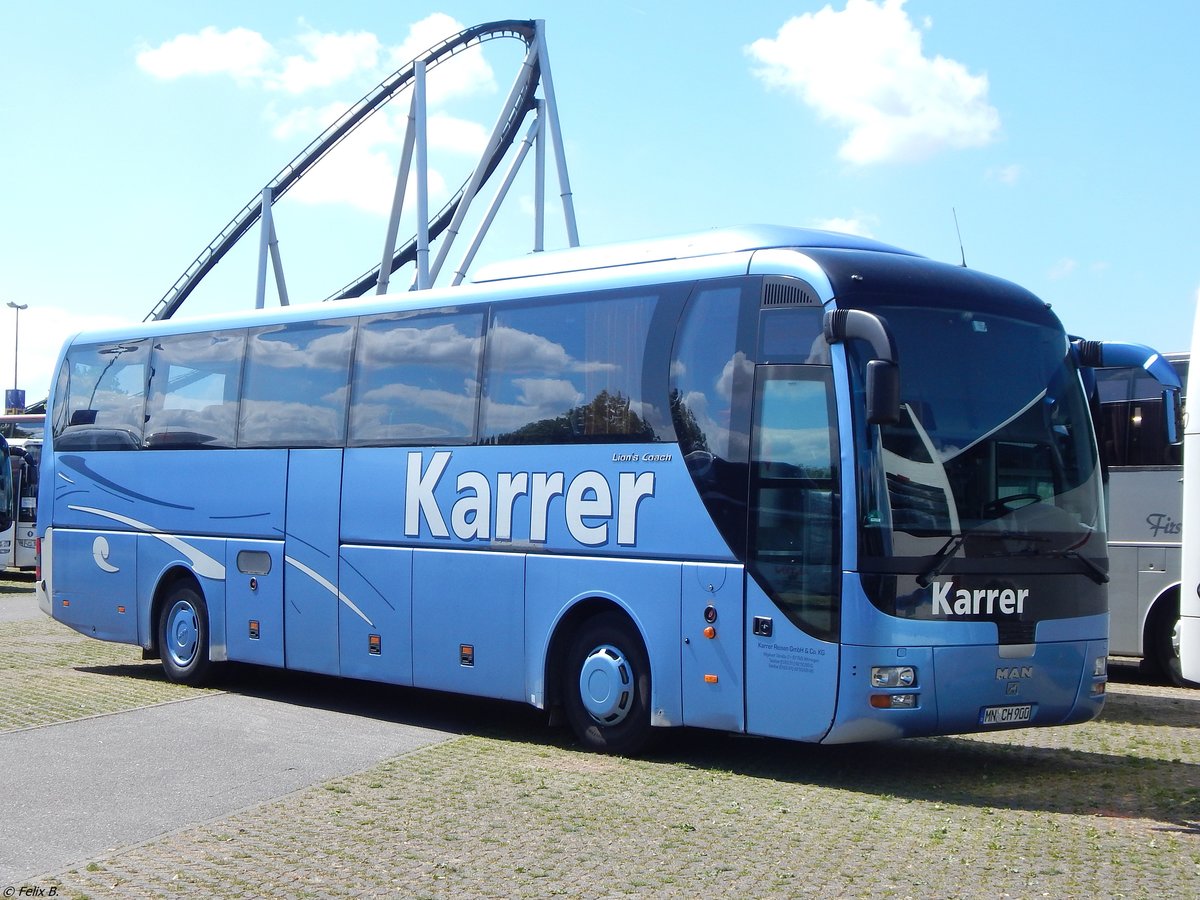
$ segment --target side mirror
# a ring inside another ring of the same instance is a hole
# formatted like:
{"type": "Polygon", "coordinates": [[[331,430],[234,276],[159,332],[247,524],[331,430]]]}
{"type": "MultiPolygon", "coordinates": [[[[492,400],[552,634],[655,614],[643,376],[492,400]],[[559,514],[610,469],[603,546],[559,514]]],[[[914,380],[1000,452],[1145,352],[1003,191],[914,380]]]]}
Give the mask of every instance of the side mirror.
{"type": "Polygon", "coordinates": [[[900,388],[898,358],[894,341],[885,320],[875,314],[855,309],[827,311],[824,318],[824,334],[827,342],[832,344],[852,339],[864,340],[872,346],[873,356],[867,363],[865,388],[866,392],[867,419],[870,424],[894,424],[900,421],[900,388]]]}
{"type": "Polygon", "coordinates": [[[900,391],[899,368],[894,362],[878,359],[868,361],[866,375],[866,402],[868,423],[873,425],[896,424],[900,419],[900,391]]]}

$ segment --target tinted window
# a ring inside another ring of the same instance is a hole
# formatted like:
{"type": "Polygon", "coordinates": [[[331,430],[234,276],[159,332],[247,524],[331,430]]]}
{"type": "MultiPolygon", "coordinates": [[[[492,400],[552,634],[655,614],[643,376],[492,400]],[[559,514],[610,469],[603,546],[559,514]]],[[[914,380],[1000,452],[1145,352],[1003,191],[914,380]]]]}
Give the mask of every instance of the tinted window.
{"type": "Polygon", "coordinates": [[[483,438],[488,442],[512,444],[582,442],[655,441],[654,420],[658,417],[643,394],[643,360],[656,298],[651,295],[617,294],[546,305],[497,310],[488,334],[486,389],[483,438]]]}
{"type": "MultiPolygon", "coordinates": [[[[1141,368],[1117,368],[1096,370],[1097,389],[1101,403],[1099,419],[1096,423],[1097,438],[1104,463],[1110,467],[1161,466],[1181,466],[1181,447],[1167,444],[1161,385],[1141,368]]],[[[1180,376],[1186,379],[1187,363],[1177,361],[1173,363],[1180,376]]]]}
{"type": "Polygon", "coordinates": [[[337,446],[344,443],[349,369],[354,330],[353,322],[334,321],[270,326],[249,331],[247,342],[246,367],[241,408],[238,445],[244,447],[304,446],[337,446]]]}
{"type": "Polygon", "coordinates": [[[134,450],[141,444],[147,360],[149,356],[149,342],[143,339],[71,348],[59,377],[53,415],[56,445],[60,449],[87,450],[134,450]]]}
{"type": "Polygon", "coordinates": [[[245,332],[231,332],[173,336],[157,339],[153,346],[145,445],[151,448],[231,447],[235,446],[238,417],[238,394],[245,340],[245,332]]]}
{"type": "Polygon", "coordinates": [[[697,490],[730,548],[740,555],[745,546],[747,474],[750,399],[754,368],[743,335],[750,331],[758,306],[757,290],[738,282],[699,287],[690,299],[676,339],[670,373],[670,406],[677,438],[697,490]]]}
{"type": "Polygon", "coordinates": [[[484,313],[472,312],[415,317],[411,314],[392,314],[362,319],[355,358],[350,419],[350,444],[358,445],[401,443],[468,443],[474,438],[484,313]]]}

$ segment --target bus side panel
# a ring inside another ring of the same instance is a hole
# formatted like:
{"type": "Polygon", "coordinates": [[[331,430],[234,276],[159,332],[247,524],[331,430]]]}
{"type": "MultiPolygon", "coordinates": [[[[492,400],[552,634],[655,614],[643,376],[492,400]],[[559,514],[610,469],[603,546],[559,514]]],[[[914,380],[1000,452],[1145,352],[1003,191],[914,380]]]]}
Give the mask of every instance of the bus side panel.
{"type": "Polygon", "coordinates": [[[92,530],[58,529],[55,533],[54,571],[51,578],[53,614],[54,618],[84,634],[105,640],[138,644],[137,535],[133,533],[92,530]]]}
{"type": "Polygon", "coordinates": [[[171,571],[186,570],[196,577],[206,606],[209,630],[209,658],[215,661],[227,659],[225,616],[225,542],[218,538],[205,538],[183,535],[139,534],[137,538],[137,568],[138,626],[142,646],[148,648],[157,625],[151,618],[153,598],[171,571]]]}
{"type": "Polygon", "coordinates": [[[45,470],[54,469],[52,518],[47,523],[59,527],[95,528],[99,519],[108,521],[108,527],[121,527],[146,532],[183,533],[275,539],[282,533],[287,456],[286,450],[177,450],[161,451],[59,453],[45,470]]]}
{"type": "Polygon", "coordinates": [[[342,450],[308,449],[289,451],[286,508],[284,593],[285,661],[287,668],[328,674],[339,674],[339,654],[338,631],[340,599],[338,589],[338,546],[342,458],[342,450]]]}
{"type": "Polygon", "coordinates": [[[404,685],[413,685],[412,618],[412,579],[413,553],[412,549],[348,546],[342,548],[340,586],[342,593],[355,607],[341,603],[339,629],[341,672],[343,676],[404,685]]]}
{"type": "Polygon", "coordinates": [[[743,608],[743,576],[741,567],[685,563],[682,580],[682,622],[683,642],[682,687],[683,718],[686,725],[740,732],[745,730],[744,686],[743,681],[744,659],[742,636],[743,608]]]}
{"type": "Polygon", "coordinates": [[[545,694],[544,672],[548,644],[556,626],[569,609],[582,600],[598,597],[612,600],[628,612],[641,633],[649,655],[652,674],[652,724],[660,726],[682,726],[680,607],[682,567],[679,563],[539,555],[530,555],[527,562],[525,631],[528,650],[525,675],[530,703],[543,705],[545,694]]]}
{"type": "Polygon", "coordinates": [[[283,548],[282,542],[230,540],[227,545],[226,609],[228,658],[232,660],[282,667],[284,663],[283,583],[284,577],[283,548]]]}
{"type": "Polygon", "coordinates": [[[806,741],[819,741],[831,726],[837,704],[838,688],[839,646],[808,635],[788,620],[752,577],[746,575],[746,618],[744,628],[746,647],[746,731],[752,734],[806,741]]]}
{"type": "Polygon", "coordinates": [[[524,642],[523,638],[525,555],[476,551],[430,550],[418,549],[412,552],[412,593],[413,683],[420,687],[509,700],[524,700],[524,642]]]}

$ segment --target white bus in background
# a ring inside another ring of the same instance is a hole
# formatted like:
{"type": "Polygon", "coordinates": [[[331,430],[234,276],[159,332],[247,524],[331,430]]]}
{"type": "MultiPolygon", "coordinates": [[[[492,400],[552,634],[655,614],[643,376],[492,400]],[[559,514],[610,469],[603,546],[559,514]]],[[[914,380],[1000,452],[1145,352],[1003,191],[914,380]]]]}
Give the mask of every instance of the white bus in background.
{"type": "Polygon", "coordinates": [[[36,527],[38,484],[38,473],[45,420],[45,414],[20,414],[16,415],[0,415],[0,435],[5,441],[8,448],[11,487],[5,508],[10,522],[0,539],[0,568],[34,572],[36,565],[36,527]],[[7,550],[4,543],[5,537],[8,541],[7,550]]]}
{"type": "MultiPolygon", "coordinates": [[[[1183,532],[1181,600],[1180,637],[1180,660],[1182,677],[1194,683],[1200,683],[1200,528],[1194,527],[1183,532]]],[[[1183,510],[1185,521],[1189,515],[1193,523],[1200,523],[1200,415],[1185,417],[1183,510]]],[[[1200,297],[1198,297],[1196,318],[1193,330],[1191,352],[1194,358],[1200,351],[1200,297]]]]}
{"type": "MultiPolygon", "coordinates": [[[[1110,597],[1110,655],[1141,658],[1147,673],[1178,685],[1184,682],[1180,661],[1180,598],[1183,508],[1183,447],[1169,443],[1165,436],[1163,386],[1141,366],[1099,369],[1095,373],[1100,410],[1096,420],[1097,439],[1107,478],[1110,597]]],[[[1187,391],[1188,353],[1164,354],[1175,369],[1187,391]]]]}

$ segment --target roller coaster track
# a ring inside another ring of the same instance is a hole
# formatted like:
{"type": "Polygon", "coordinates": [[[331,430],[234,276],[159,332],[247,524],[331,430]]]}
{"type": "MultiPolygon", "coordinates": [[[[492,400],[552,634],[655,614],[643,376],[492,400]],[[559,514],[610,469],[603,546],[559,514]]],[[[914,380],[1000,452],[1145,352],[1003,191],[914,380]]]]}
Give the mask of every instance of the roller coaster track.
{"type": "MultiPolygon", "coordinates": [[[[272,205],[299,181],[301,177],[379,109],[411,85],[414,79],[416,63],[423,61],[428,70],[469,48],[497,38],[517,38],[531,48],[538,35],[535,21],[505,20],[481,24],[466,29],[429,49],[426,53],[395,72],[357,102],[280,171],[267,185],[272,205]]],[[[259,192],[245,205],[196,258],[146,316],[146,321],[171,318],[204,277],[263,216],[263,192],[259,192]]],[[[506,111],[504,125],[489,157],[482,161],[484,181],[492,175],[510,148],[526,115],[536,104],[535,92],[540,80],[540,56],[531,64],[536,67],[506,111]]],[[[464,199],[465,184],[439,212],[432,216],[429,225],[429,240],[433,240],[447,228],[464,199]]],[[[342,288],[328,299],[339,299],[359,296],[378,284],[382,263],[342,288]]],[[[416,259],[417,241],[415,237],[395,251],[390,272],[416,259]]]]}

